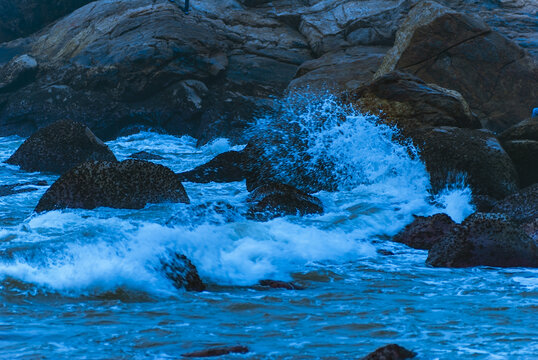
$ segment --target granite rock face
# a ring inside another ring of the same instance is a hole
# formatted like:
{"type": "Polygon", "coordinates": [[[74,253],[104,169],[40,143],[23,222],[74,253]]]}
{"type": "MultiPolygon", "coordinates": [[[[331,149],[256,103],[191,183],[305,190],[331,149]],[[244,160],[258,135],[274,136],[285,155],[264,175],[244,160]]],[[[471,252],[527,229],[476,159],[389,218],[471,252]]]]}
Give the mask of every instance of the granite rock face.
{"type": "Polygon", "coordinates": [[[72,169],[60,177],[47,191],[40,200],[35,211],[40,212],[68,208],[93,209],[99,207],[138,209],[142,208],[149,203],[174,202],[189,203],[190,201],[180,181],[173,171],[161,165],[138,160],[126,160],[121,162],[87,162],[72,169]]]}

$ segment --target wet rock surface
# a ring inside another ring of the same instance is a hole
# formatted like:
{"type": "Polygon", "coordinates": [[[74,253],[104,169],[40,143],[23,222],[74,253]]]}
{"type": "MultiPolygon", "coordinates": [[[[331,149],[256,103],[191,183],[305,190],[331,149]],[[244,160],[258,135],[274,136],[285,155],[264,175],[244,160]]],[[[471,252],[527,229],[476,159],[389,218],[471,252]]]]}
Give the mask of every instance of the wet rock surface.
{"type": "Polygon", "coordinates": [[[58,209],[69,208],[93,209],[99,207],[139,209],[149,203],[176,202],[189,203],[189,199],[181,183],[173,171],[161,165],[138,160],[127,160],[120,162],[90,162],[77,166],[60,177],[47,191],[40,200],[35,209],[36,212],[40,212],[58,209]]]}
{"type": "Polygon", "coordinates": [[[49,126],[39,130],[26,140],[6,162],[12,165],[18,165],[22,169],[28,171],[34,171],[49,172],[61,174],[77,165],[89,161],[116,161],[116,158],[110,149],[98,138],[93,133],[89,128],[82,124],[68,120],[60,120],[49,126]]]}
{"type": "Polygon", "coordinates": [[[492,207],[491,212],[496,213],[502,213],[519,223],[525,223],[533,221],[534,219],[538,219],[538,182],[526,188],[499,201],[492,207]]]}
{"type": "Polygon", "coordinates": [[[39,182],[20,183],[4,185],[0,185],[0,197],[13,195],[14,194],[28,192],[36,191],[38,186],[46,186],[48,185],[46,181],[37,181],[39,182]]]}
{"type": "Polygon", "coordinates": [[[379,348],[373,352],[362,358],[362,360],[401,360],[415,358],[417,354],[414,352],[406,349],[396,344],[390,344],[383,347],[379,348]]]}
{"type": "Polygon", "coordinates": [[[296,290],[303,290],[304,288],[292,282],[288,282],[275,280],[271,280],[265,279],[267,280],[261,280],[259,281],[259,285],[263,287],[275,289],[296,290]]]}
{"type": "Polygon", "coordinates": [[[181,254],[175,253],[171,253],[166,257],[161,259],[161,270],[166,277],[173,282],[173,285],[178,289],[184,289],[188,291],[195,291],[199,292],[203,291],[207,288],[200,278],[197,269],[187,257],[181,254]]]}
{"type": "Polygon", "coordinates": [[[401,232],[394,236],[392,240],[406,245],[416,249],[428,250],[443,238],[451,231],[455,228],[456,224],[447,214],[436,214],[435,215],[426,217],[416,216],[414,221],[405,227],[401,232]]]}
{"type": "Polygon", "coordinates": [[[231,354],[245,354],[249,352],[248,348],[244,346],[232,346],[228,347],[218,347],[190,353],[186,353],[181,356],[191,358],[196,358],[213,357],[231,354]]]}
{"type": "Polygon", "coordinates": [[[538,243],[513,222],[505,214],[483,213],[475,213],[469,217],[457,228],[434,245],[428,253],[427,263],[435,267],[452,267],[456,268],[480,266],[507,267],[538,267],[538,243]]]}
{"type": "Polygon", "coordinates": [[[229,182],[246,180],[247,172],[247,164],[248,160],[246,156],[243,152],[233,151],[229,151],[218,155],[207,163],[199,166],[192,170],[178,174],[179,178],[183,181],[188,181],[198,183],[221,182],[229,182]]]}

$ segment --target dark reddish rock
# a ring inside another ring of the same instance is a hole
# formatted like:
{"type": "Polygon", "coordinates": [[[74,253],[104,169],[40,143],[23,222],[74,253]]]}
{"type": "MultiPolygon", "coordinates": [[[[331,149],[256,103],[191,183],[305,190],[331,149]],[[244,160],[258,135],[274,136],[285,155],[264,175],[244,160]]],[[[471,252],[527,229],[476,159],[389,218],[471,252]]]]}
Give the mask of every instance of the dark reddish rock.
{"type": "Polygon", "coordinates": [[[34,211],[39,212],[67,208],[74,208],[93,209],[99,207],[104,207],[138,209],[143,208],[147,203],[178,202],[189,203],[189,199],[181,183],[173,171],[161,165],[137,160],[127,160],[120,162],[88,162],[72,169],[60,177],[48,190],[43,196],[34,211]]]}
{"type": "Polygon", "coordinates": [[[513,194],[497,202],[490,211],[494,213],[502,213],[519,223],[526,223],[538,218],[538,182],[513,194]]]}
{"type": "Polygon", "coordinates": [[[297,189],[291,186],[282,184],[273,184],[261,185],[253,191],[249,196],[247,200],[249,203],[249,209],[247,213],[248,218],[260,221],[266,221],[278,217],[289,215],[298,215],[302,216],[306,215],[319,214],[323,214],[323,207],[320,200],[297,189]]]}
{"type": "Polygon", "coordinates": [[[348,97],[349,101],[364,112],[378,115],[388,124],[395,125],[401,130],[423,126],[447,126],[467,128],[481,128],[480,123],[471,112],[467,103],[459,93],[453,90],[449,90],[433,84],[427,84],[416,76],[403,72],[397,71],[386,74],[363,86],[351,91],[348,97]]]}
{"type": "Polygon", "coordinates": [[[470,216],[460,225],[434,245],[429,251],[427,263],[435,267],[451,267],[456,268],[480,266],[511,267],[538,267],[538,244],[536,240],[531,238],[515,223],[510,220],[505,214],[485,213],[475,213],[470,216]]]}
{"type": "Polygon", "coordinates": [[[495,136],[487,130],[478,130],[449,127],[440,127],[432,128],[427,127],[418,129],[414,129],[408,133],[413,141],[420,151],[420,157],[425,163],[431,178],[431,183],[434,191],[440,190],[452,183],[461,175],[465,175],[465,182],[470,185],[474,193],[478,195],[488,195],[498,199],[502,199],[518,190],[518,176],[512,161],[495,136]]]}
{"type": "Polygon", "coordinates": [[[162,160],[164,159],[162,156],[154,154],[145,151],[141,151],[130,155],[129,158],[135,159],[148,161],[153,160],[162,160]]]}
{"type": "Polygon", "coordinates": [[[188,353],[181,355],[184,357],[194,358],[213,357],[231,354],[245,354],[249,352],[248,348],[244,346],[232,346],[230,347],[225,347],[213,348],[200,351],[196,352],[188,353]]]}
{"type": "Polygon", "coordinates": [[[197,269],[187,257],[181,254],[175,253],[171,253],[166,257],[161,259],[161,270],[167,278],[173,282],[174,286],[178,289],[184,289],[188,291],[195,291],[199,292],[203,291],[207,288],[199,276],[197,269]]]}
{"type": "Polygon", "coordinates": [[[219,183],[226,182],[243,181],[246,177],[245,168],[247,160],[243,152],[233,151],[229,151],[218,155],[207,163],[199,166],[192,170],[178,174],[181,180],[198,183],[218,182],[219,183]]]}
{"type": "Polygon", "coordinates": [[[436,215],[425,217],[419,216],[415,216],[415,220],[404,228],[401,232],[394,236],[392,240],[396,242],[402,243],[408,246],[416,249],[429,250],[434,244],[438,242],[452,230],[457,225],[447,214],[434,214],[436,215]]]}
{"type": "Polygon", "coordinates": [[[275,280],[260,280],[259,283],[260,286],[267,287],[274,289],[296,290],[303,290],[304,288],[292,282],[279,281],[275,280]]]}
{"type": "Polygon", "coordinates": [[[373,352],[362,358],[362,360],[401,360],[413,358],[417,355],[415,352],[408,350],[396,344],[390,344],[377,349],[373,352]]]}
{"type": "Polygon", "coordinates": [[[401,70],[415,74],[428,83],[434,83],[445,88],[459,91],[468,102],[471,108],[478,116],[484,127],[497,132],[502,131],[528,117],[538,97],[538,67],[536,59],[516,44],[493,30],[481,20],[442,6],[432,1],[422,1],[412,8],[396,35],[394,47],[389,51],[375,76],[379,76],[395,70],[401,70]]]}
{"type": "Polygon", "coordinates": [[[111,150],[98,138],[93,133],[89,128],[82,124],[68,120],[61,120],[39,130],[26,140],[6,162],[6,163],[20,166],[21,169],[28,171],[36,171],[49,172],[61,174],[77,165],[89,161],[108,161],[113,162],[117,160],[111,150]]]}

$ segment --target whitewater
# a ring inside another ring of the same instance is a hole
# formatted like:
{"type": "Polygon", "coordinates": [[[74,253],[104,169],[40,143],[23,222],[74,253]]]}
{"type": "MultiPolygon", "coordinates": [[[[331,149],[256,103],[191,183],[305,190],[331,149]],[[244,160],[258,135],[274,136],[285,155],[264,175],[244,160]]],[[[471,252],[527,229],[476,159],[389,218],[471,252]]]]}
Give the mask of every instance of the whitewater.
{"type": "MultiPolygon", "coordinates": [[[[432,195],[428,175],[416,149],[409,143],[398,141],[396,130],[379,122],[378,117],[361,114],[328,98],[305,108],[287,108],[285,113],[299,126],[308,130],[308,150],[313,159],[330,159],[339,190],[314,194],[323,202],[325,214],[305,217],[289,216],[261,223],[244,218],[248,193],[244,182],[199,184],[184,182],[191,204],[151,204],[140,210],[110,209],[53,211],[37,215],[32,209],[57,176],[25,172],[3,162],[25,141],[19,137],[0,138],[0,185],[16,184],[32,190],[0,198],[0,358],[171,359],[206,347],[241,344],[249,347],[250,353],[229,358],[264,359],[348,359],[361,357],[381,346],[394,342],[417,352],[420,359],[530,359],[538,354],[538,330],[534,325],[538,308],[538,271],[530,269],[503,269],[483,267],[468,269],[436,269],[424,265],[428,253],[388,241],[417,215],[426,216],[443,211],[459,223],[473,211],[471,192],[463,179],[432,195]],[[176,251],[188,256],[209,288],[201,294],[176,289],[159,269],[161,259],[176,251]],[[263,279],[294,281],[305,290],[265,290],[256,284],[263,279]],[[227,204],[227,212],[222,212],[218,204],[227,204]],[[49,185],[32,185],[43,180],[49,185]]],[[[241,150],[245,145],[233,145],[225,138],[197,148],[195,138],[143,132],[106,143],[120,161],[141,150],[164,157],[156,162],[178,173],[193,168],[228,150],[241,150]]],[[[283,179],[293,175],[294,162],[286,162],[280,168],[283,179]]],[[[270,116],[258,120],[258,128],[268,128],[274,119],[270,116]]]]}

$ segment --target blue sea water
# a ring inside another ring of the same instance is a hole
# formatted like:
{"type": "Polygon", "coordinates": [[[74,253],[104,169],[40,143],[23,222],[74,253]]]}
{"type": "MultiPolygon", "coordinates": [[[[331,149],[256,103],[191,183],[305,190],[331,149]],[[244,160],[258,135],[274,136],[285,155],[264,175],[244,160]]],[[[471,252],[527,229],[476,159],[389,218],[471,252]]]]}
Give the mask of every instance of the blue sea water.
{"type": "MultiPolygon", "coordinates": [[[[330,117],[323,126],[310,134],[310,153],[332,159],[343,183],[338,191],[316,193],[325,206],[325,215],[302,217],[291,216],[262,223],[245,219],[247,190],[244,182],[221,184],[184,184],[192,204],[151,204],[140,210],[99,209],[54,211],[37,215],[32,210],[48,186],[27,185],[37,190],[0,198],[0,312],[0,359],[178,359],[182,354],[210,347],[241,344],[249,347],[249,354],[224,356],[231,359],[356,359],[386,344],[397,343],[418,353],[418,359],[527,359],[538,358],[538,271],[530,269],[503,269],[484,267],[468,269],[436,269],[424,265],[428,253],[386,240],[412,221],[412,215],[428,215],[443,211],[459,222],[472,212],[469,189],[459,183],[432,198],[427,171],[408,145],[393,142],[394,129],[376,123],[374,118],[345,110],[327,101],[325,112],[344,114],[346,122],[330,117]],[[179,291],[157,270],[159,259],[171,249],[185,254],[196,265],[209,290],[199,293],[179,291]],[[211,210],[201,216],[195,206],[220,200],[239,208],[239,214],[230,222],[211,210]],[[294,280],[306,290],[264,290],[255,286],[260,279],[294,280]],[[395,253],[389,256],[379,254],[380,248],[395,253]],[[172,216],[177,216],[173,225],[165,225],[172,216]]],[[[158,162],[178,172],[188,170],[225,151],[242,149],[223,138],[197,149],[195,139],[144,132],[107,143],[120,160],[142,149],[165,158],[158,162]]],[[[0,185],[46,180],[50,185],[57,176],[25,172],[4,162],[25,139],[17,137],[0,138],[0,185]]],[[[297,121],[311,125],[312,115],[302,114],[297,121]]],[[[283,166],[283,174],[294,168],[283,166]]]]}

